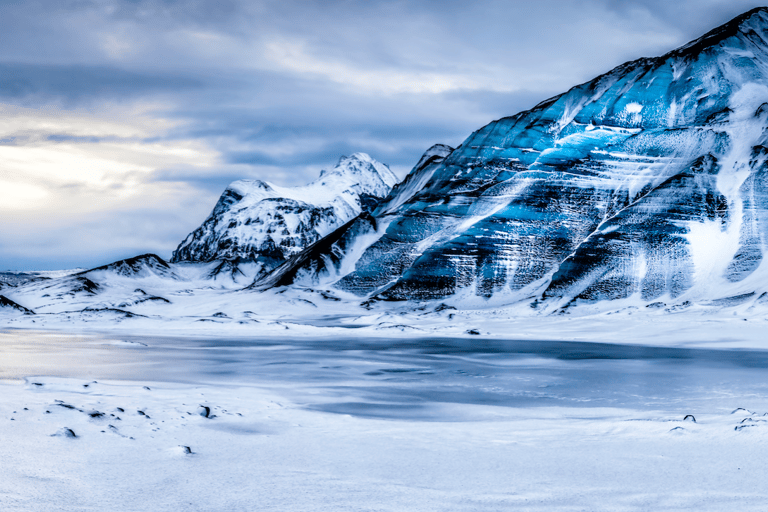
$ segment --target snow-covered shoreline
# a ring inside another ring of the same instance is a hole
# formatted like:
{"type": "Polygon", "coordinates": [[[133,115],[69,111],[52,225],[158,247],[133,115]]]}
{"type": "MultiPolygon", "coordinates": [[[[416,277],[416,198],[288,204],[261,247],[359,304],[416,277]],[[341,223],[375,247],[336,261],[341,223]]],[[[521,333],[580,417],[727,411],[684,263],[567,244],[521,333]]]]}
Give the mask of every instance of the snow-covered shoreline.
{"type": "Polygon", "coordinates": [[[511,316],[516,313],[503,308],[458,311],[447,310],[435,312],[433,307],[426,311],[354,311],[351,315],[329,310],[326,314],[309,314],[290,316],[277,311],[258,314],[248,311],[242,316],[200,314],[177,317],[144,317],[122,318],[108,311],[78,312],[4,318],[5,329],[94,334],[109,336],[171,336],[197,338],[218,337],[253,339],[282,337],[350,340],[360,338],[406,339],[465,337],[480,344],[487,340],[550,340],[657,346],[768,350],[768,339],[764,334],[768,324],[768,317],[760,311],[714,311],[709,308],[695,308],[688,312],[669,314],[625,311],[565,316],[511,316]]]}
{"type": "Polygon", "coordinates": [[[768,349],[764,333],[768,320],[768,310],[763,297],[753,293],[716,300],[693,302],[672,298],[649,305],[636,295],[623,300],[582,304],[562,314],[538,311],[527,302],[503,296],[487,299],[475,296],[472,291],[434,301],[365,301],[359,296],[331,288],[291,286],[259,291],[247,288],[253,275],[209,277],[216,264],[169,264],[155,255],[146,255],[85,271],[60,272],[52,277],[33,274],[18,277],[19,283],[6,284],[0,291],[0,328],[9,328],[130,335],[204,336],[258,338],[263,337],[297,337],[341,339],[368,338],[438,338],[469,337],[482,344],[485,339],[561,340],[644,345],[768,349]]]}

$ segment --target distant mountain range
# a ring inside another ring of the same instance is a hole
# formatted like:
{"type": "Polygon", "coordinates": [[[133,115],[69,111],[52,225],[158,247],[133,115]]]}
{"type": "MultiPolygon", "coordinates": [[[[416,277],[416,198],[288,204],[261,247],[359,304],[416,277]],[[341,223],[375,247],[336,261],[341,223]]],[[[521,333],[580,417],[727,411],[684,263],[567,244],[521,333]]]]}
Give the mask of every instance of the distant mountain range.
{"type": "MultiPolygon", "coordinates": [[[[476,131],[456,149],[440,144],[429,149],[400,184],[388,167],[360,152],[342,159],[310,185],[290,189],[251,179],[235,182],[225,190],[209,217],[179,245],[170,262],[149,254],[82,272],[52,277],[11,274],[0,280],[0,309],[31,318],[43,311],[55,314],[109,311],[109,315],[151,315],[176,302],[202,316],[210,308],[236,308],[262,293],[289,294],[294,304],[347,302],[367,309],[401,301],[433,302],[442,310],[487,304],[517,305],[529,313],[565,313],[584,305],[672,312],[691,307],[760,307],[768,298],[768,60],[768,7],[751,10],[692,42],[663,56],[632,61],[519,114],[492,122],[476,131]]],[[[244,323],[252,312],[239,312],[244,323]]]]}

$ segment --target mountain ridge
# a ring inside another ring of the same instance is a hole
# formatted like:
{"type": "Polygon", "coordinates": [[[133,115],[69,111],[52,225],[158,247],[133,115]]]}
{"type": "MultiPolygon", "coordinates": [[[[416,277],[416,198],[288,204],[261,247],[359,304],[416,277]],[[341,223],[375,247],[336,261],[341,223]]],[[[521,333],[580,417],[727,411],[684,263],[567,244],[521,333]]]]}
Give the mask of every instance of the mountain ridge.
{"type": "MultiPolygon", "coordinates": [[[[760,105],[768,101],[768,8],[755,9],[660,57],[633,60],[530,109],[492,122],[475,132],[440,162],[422,188],[393,208],[374,212],[380,229],[373,242],[354,262],[352,271],[337,279],[332,271],[296,273],[304,284],[324,283],[362,296],[393,300],[445,298],[469,287],[485,298],[501,293],[513,300],[539,297],[532,305],[553,302],[560,308],[582,301],[617,300],[636,295],[644,301],[706,295],[708,288],[700,282],[706,273],[725,283],[740,283],[759,267],[768,234],[758,235],[753,226],[767,215],[763,204],[743,196],[745,183],[753,187],[749,197],[758,197],[763,156],[752,158],[753,148],[765,143],[760,105]],[[741,273],[722,269],[724,277],[709,269],[702,229],[729,247],[734,246],[732,261],[714,265],[742,269],[741,273]],[[710,211],[722,211],[713,221],[710,211]],[[608,224],[612,232],[600,232],[608,224]]],[[[392,193],[382,204],[393,203],[392,193]]],[[[318,262],[328,255],[317,254],[318,262]]]]}

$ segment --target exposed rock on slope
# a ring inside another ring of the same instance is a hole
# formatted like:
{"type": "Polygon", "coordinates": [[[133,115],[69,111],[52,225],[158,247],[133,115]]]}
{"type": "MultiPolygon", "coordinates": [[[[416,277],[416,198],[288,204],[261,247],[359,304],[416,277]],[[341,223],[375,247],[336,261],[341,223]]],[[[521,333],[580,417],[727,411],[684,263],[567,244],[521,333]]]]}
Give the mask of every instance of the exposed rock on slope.
{"type": "Polygon", "coordinates": [[[34,311],[20,305],[14,301],[9,299],[1,294],[0,297],[0,311],[5,310],[10,310],[18,312],[25,314],[30,315],[34,314],[34,311]]]}

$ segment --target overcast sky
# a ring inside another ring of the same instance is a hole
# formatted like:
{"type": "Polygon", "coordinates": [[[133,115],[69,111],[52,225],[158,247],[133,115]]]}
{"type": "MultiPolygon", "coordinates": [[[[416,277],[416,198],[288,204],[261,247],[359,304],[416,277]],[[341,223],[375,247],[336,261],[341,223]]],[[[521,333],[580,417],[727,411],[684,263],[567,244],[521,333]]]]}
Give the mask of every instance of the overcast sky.
{"type": "Polygon", "coordinates": [[[471,132],[497,118],[511,115],[634,58],[660,55],[695,38],[760,3],[735,0],[607,0],[469,1],[277,0],[273,1],[185,0],[0,0],[0,270],[88,267],[151,251],[168,258],[178,243],[205,219],[228,182],[251,177],[289,186],[309,182],[344,155],[360,151],[385,162],[402,178],[428,147],[438,142],[458,146],[471,132]]]}

